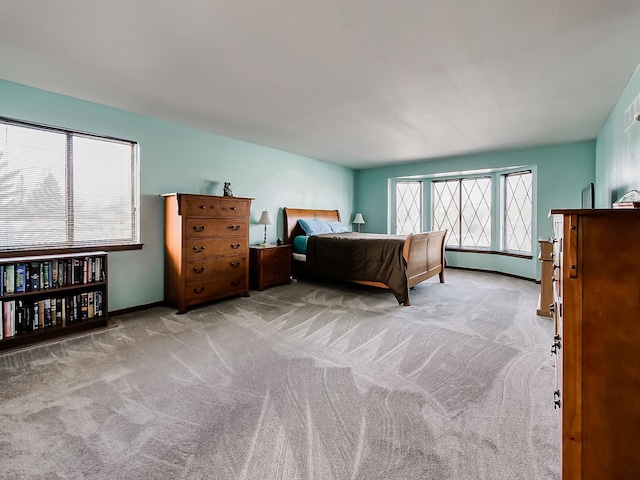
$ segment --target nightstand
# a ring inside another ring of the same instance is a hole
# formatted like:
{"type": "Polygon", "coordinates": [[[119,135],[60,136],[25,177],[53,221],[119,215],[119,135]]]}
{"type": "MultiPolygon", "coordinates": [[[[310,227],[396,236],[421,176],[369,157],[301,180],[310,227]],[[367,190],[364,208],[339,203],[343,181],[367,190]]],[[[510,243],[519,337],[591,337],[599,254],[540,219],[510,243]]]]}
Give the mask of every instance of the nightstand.
{"type": "Polygon", "coordinates": [[[290,283],[291,277],[292,245],[281,245],[263,246],[257,245],[255,246],[250,246],[250,277],[251,287],[260,291],[267,287],[290,283]]]}

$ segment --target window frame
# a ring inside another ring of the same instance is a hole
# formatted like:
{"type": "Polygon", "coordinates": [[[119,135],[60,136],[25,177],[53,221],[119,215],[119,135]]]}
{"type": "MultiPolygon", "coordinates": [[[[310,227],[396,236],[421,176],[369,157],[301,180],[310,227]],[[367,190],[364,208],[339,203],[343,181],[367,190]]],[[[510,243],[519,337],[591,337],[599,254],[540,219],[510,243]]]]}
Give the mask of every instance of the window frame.
{"type": "MultiPolygon", "coordinates": [[[[72,149],[73,137],[94,139],[119,143],[129,144],[132,150],[131,167],[131,195],[133,222],[133,240],[129,243],[91,241],[84,244],[80,243],[74,245],[44,246],[31,245],[24,248],[6,247],[0,247],[0,258],[12,257],[17,253],[21,255],[31,255],[58,254],[101,251],[112,251],[137,250],[142,248],[140,222],[140,176],[139,145],[136,141],[61,127],[54,126],[0,116],[0,125],[12,125],[25,128],[53,132],[65,135],[66,139],[65,168],[73,170],[73,156],[72,149]]],[[[73,196],[74,192],[68,181],[64,188],[64,193],[67,207],[65,215],[68,229],[69,223],[73,221],[73,196]]],[[[69,240],[69,232],[66,239],[69,240]]]]}
{"type": "Polygon", "coordinates": [[[424,181],[419,179],[406,179],[402,180],[395,181],[395,190],[394,221],[394,233],[399,234],[397,230],[398,224],[398,185],[402,183],[417,183],[420,185],[419,190],[419,194],[420,198],[417,202],[419,209],[420,222],[419,233],[423,231],[425,223],[424,218],[424,181]]]}
{"type": "Polygon", "coordinates": [[[424,229],[428,231],[434,229],[433,218],[433,192],[432,183],[437,181],[490,176],[492,181],[491,190],[492,225],[491,242],[491,248],[474,248],[445,246],[445,251],[468,253],[489,254],[528,260],[532,260],[535,249],[535,237],[538,219],[536,209],[537,169],[535,165],[527,164],[474,170],[442,172],[437,173],[392,177],[388,179],[389,208],[388,225],[388,232],[395,232],[395,210],[396,206],[395,183],[401,181],[423,181],[423,204],[422,209],[424,229]],[[502,176],[507,173],[530,171],[532,175],[532,216],[531,233],[532,239],[531,254],[504,250],[502,241],[504,226],[504,206],[502,186],[502,176]]]}
{"type": "Polygon", "coordinates": [[[532,255],[533,251],[533,227],[534,223],[533,212],[534,214],[533,207],[534,201],[533,197],[534,177],[532,169],[523,169],[506,172],[500,174],[501,184],[501,221],[502,223],[500,243],[501,251],[516,255],[532,255]],[[506,245],[508,236],[507,227],[508,223],[507,219],[508,211],[507,212],[508,191],[507,182],[509,177],[521,176],[527,174],[531,175],[531,204],[530,245],[530,250],[528,251],[508,249],[506,245]]]}

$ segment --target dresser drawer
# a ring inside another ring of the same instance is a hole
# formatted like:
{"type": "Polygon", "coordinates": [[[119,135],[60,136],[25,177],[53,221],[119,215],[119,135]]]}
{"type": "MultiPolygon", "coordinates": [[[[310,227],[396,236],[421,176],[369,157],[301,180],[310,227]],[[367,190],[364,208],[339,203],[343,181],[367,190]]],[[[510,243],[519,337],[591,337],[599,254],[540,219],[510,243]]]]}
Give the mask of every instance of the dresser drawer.
{"type": "Polygon", "coordinates": [[[245,275],[247,271],[247,265],[246,256],[225,256],[223,257],[204,257],[201,259],[187,261],[185,274],[187,282],[196,281],[203,281],[216,276],[227,275],[233,275],[236,273],[241,273],[245,275]]]}
{"type": "Polygon", "coordinates": [[[185,259],[190,260],[212,256],[227,255],[232,255],[234,256],[247,254],[247,247],[248,241],[246,237],[227,237],[223,238],[215,238],[187,239],[186,244],[185,259]]]}
{"type": "Polygon", "coordinates": [[[210,217],[219,215],[218,205],[219,199],[205,196],[190,196],[182,199],[181,206],[181,215],[186,217],[203,216],[210,217]]]}
{"type": "Polygon", "coordinates": [[[235,274],[216,277],[203,281],[188,282],[186,285],[186,305],[192,305],[236,294],[241,294],[245,292],[247,279],[245,272],[239,272],[235,274]]]}
{"type": "Polygon", "coordinates": [[[247,206],[247,202],[239,199],[238,200],[232,199],[219,199],[219,216],[224,217],[236,217],[243,218],[248,215],[247,206]]]}
{"type": "Polygon", "coordinates": [[[191,218],[186,220],[186,238],[197,238],[217,236],[244,236],[248,234],[248,222],[243,219],[217,219],[191,218]]]}

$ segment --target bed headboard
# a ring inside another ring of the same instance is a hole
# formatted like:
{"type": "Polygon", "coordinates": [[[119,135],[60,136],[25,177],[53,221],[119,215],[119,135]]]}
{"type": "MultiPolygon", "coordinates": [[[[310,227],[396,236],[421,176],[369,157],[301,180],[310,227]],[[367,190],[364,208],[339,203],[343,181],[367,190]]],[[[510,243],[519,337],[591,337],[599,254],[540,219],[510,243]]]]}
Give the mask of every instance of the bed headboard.
{"type": "Polygon", "coordinates": [[[292,244],[295,236],[301,235],[305,235],[305,233],[299,225],[298,222],[299,219],[319,219],[327,221],[340,221],[340,214],[338,210],[299,209],[284,207],[283,209],[284,227],[284,244],[292,244]]]}

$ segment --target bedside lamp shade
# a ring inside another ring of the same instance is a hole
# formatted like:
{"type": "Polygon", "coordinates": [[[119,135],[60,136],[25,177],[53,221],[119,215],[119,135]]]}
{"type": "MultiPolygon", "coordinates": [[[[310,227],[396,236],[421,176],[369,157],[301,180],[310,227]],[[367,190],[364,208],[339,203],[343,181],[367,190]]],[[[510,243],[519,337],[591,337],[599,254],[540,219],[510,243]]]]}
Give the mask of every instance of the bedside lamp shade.
{"type": "Polygon", "coordinates": [[[365,221],[361,213],[356,213],[355,217],[353,221],[354,224],[357,224],[358,230],[359,233],[361,230],[361,224],[365,224],[365,221]]]}
{"type": "Polygon", "coordinates": [[[263,210],[260,219],[258,220],[258,224],[263,225],[264,225],[264,240],[262,244],[260,245],[264,246],[268,246],[270,245],[267,241],[266,237],[267,233],[266,228],[267,230],[267,225],[273,225],[274,223],[272,219],[268,210],[263,210]]]}

